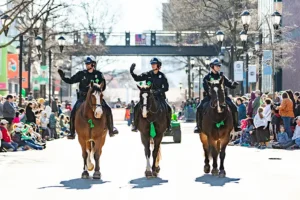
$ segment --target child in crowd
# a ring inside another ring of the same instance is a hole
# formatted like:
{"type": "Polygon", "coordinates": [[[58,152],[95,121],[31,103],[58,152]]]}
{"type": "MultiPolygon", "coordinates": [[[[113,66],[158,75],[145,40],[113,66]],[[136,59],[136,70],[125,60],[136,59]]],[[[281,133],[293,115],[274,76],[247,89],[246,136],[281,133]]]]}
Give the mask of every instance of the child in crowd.
{"type": "Polygon", "coordinates": [[[272,148],[279,149],[285,149],[293,145],[295,143],[290,139],[289,138],[286,132],[285,131],[284,126],[281,125],[280,128],[280,132],[277,133],[277,140],[278,142],[273,144],[272,147],[272,148]]]}
{"type": "Polygon", "coordinates": [[[20,123],[20,116],[19,118],[20,113],[18,112],[16,112],[15,117],[12,122],[13,125],[16,124],[20,123]]]}
{"type": "Polygon", "coordinates": [[[256,129],[256,133],[257,141],[260,145],[257,147],[260,149],[265,149],[266,147],[266,143],[269,142],[270,138],[270,133],[268,127],[268,122],[266,118],[264,117],[263,112],[264,109],[261,107],[259,107],[256,115],[255,116],[254,121],[254,125],[256,129]]]}

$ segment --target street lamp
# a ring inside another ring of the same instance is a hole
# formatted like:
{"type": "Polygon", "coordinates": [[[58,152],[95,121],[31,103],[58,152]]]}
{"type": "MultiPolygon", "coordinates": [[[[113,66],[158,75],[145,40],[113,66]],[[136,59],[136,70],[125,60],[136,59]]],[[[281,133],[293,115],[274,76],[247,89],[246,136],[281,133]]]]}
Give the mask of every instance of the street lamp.
{"type": "Polygon", "coordinates": [[[192,69],[194,67],[195,63],[195,62],[194,58],[191,58],[191,63],[192,69]]]}
{"type": "Polygon", "coordinates": [[[242,42],[246,42],[247,40],[248,34],[247,36],[246,30],[245,32],[244,30],[240,32],[240,38],[242,42]]]}
{"type": "Polygon", "coordinates": [[[186,65],[185,68],[185,72],[188,73],[188,65],[186,65]]]}
{"type": "Polygon", "coordinates": [[[224,40],[225,35],[224,34],[221,30],[220,30],[216,32],[217,40],[217,41],[222,43],[224,40]]]}
{"type": "Polygon", "coordinates": [[[261,42],[260,44],[260,42],[256,42],[255,45],[255,51],[257,51],[257,53],[260,49],[261,42]]]}
{"type": "Polygon", "coordinates": [[[1,21],[4,28],[5,37],[6,36],[7,36],[9,29],[8,25],[10,24],[12,20],[8,15],[3,15],[5,16],[1,17],[1,21]]]}
{"type": "Polygon", "coordinates": [[[20,46],[17,46],[16,49],[16,54],[18,54],[19,56],[20,52],[20,46]]]}
{"type": "Polygon", "coordinates": [[[280,27],[279,26],[281,19],[281,14],[277,11],[275,11],[272,15],[272,20],[274,29],[276,30],[280,27]]]}
{"type": "Polygon", "coordinates": [[[61,54],[63,51],[63,49],[65,45],[66,39],[62,36],[61,35],[58,39],[58,42],[61,54]]]}
{"type": "Polygon", "coordinates": [[[248,10],[244,10],[241,15],[242,23],[244,27],[244,29],[247,33],[250,24],[251,18],[250,12],[248,10]]]}
{"type": "Polygon", "coordinates": [[[207,57],[205,61],[205,65],[208,66],[209,66],[210,62],[210,59],[207,57]]]}
{"type": "Polygon", "coordinates": [[[42,45],[43,38],[39,36],[35,37],[35,44],[39,52],[40,52],[41,48],[41,43],[42,45]]]}
{"type": "Polygon", "coordinates": [[[219,58],[223,63],[225,56],[223,52],[222,52],[220,52],[219,54],[219,58]]]}

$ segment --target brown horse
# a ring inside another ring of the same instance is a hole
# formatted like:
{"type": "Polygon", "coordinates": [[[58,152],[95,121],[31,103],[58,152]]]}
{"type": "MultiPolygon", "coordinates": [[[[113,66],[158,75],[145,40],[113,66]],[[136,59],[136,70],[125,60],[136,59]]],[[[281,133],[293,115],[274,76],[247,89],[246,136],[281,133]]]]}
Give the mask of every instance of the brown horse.
{"type": "Polygon", "coordinates": [[[140,99],[139,108],[141,111],[139,114],[139,122],[137,127],[140,132],[142,144],[143,144],[146,158],[146,168],[145,175],[147,178],[152,177],[157,177],[160,170],[159,163],[161,159],[160,145],[163,138],[164,133],[168,127],[167,122],[167,114],[168,112],[163,104],[163,99],[157,99],[161,97],[155,97],[151,91],[150,86],[142,86],[144,87],[137,86],[140,91],[140,99]],[[156,134],[153,138],[150,136],[150,132],[151,122],[154,125],[156,134]],[[152,150],[153,163],[151,168],[150,161],[151,152],[150,148],[150,144],[152,145],[153,151],[152,150]]]}
{"type": "Polygon", "coordinates": [[[233,120],[231,112],[228,106],[226,105],[224,87],[224,79],[223,77],[219,80],[212,80],[208,82],[209,87],[209,91],[211,98],[210,102],[208,102],[206,107],[203,112],[204,112],[203,116],[205,116],[202,121],[202,131],[200,134],[200,139],[203,145],[205,156],[205,160],[204,173],[210,173],[209,157],[212,156],[213,160],[213,168],[211,172],[213,176],[225,177],[226,175],[224,168],[225,151],[230,139],[230,133],[233,128],[233,120]],[[218,171],[218,165],[217,160],[220,152],[220,168],[218,171]]]}
{"type": "Polygon", "coordinates": [[[82,174],[82,178],[85,179],[89,178],[89,174],[88,171],[92,171],[94,168],[94,164],[90,161],[92,156],[95,160],[95,171],[93,175],[93,179],[100,179],[101,177],[99,161],[105,141],[107,132],[106,120],[106,116],[102,108],[102,103],[103,99],[102,88],[103,84],[99,85],[91,83],[85,102],[81,104],[76,113],[75,122],[75,128],[78,135],[78,139],[82,149],[82,155],[84,163],[84,170],[82,174]]]}

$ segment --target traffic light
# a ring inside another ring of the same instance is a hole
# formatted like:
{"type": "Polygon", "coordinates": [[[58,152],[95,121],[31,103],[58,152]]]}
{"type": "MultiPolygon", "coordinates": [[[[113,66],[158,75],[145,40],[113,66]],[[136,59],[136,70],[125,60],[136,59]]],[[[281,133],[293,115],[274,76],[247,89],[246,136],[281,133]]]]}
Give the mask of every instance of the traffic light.
{"type": "Polygon", "coordinates": [[[130,46],[130,32],[125,32],[125,42],[126,46],[130,46]]]}
{"type": "Polygon", "coordinates": [[[155,31],[151,31],[151,46],[155,46],[156,44],[156,32],[155,31]]]}
{"type": "Polygon", "coordinates": [[[101,32],[100,35],[100,44],[104,45],[106,42],[106,37],[104,32],[101,32]]]}

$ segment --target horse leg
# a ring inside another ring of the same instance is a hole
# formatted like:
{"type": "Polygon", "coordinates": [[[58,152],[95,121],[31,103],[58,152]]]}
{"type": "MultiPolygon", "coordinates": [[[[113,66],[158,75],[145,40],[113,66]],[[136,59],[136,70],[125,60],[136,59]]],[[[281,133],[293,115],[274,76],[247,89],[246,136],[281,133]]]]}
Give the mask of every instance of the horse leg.
{"type": "Polygon", "coordinates": [[[151,155],[150,148],[150,140],[149,136],[145,136],[142,132],[141,134],[142,143],[144,146],[144,148],[146,160],[146,168],[145,175],[147,178],[152,177],[151,167],[150,162],[150,153],[151,155]]]}
{"type": "Polygon", "coordinates": [[[95,165],[96,165],[94,174],[93,175],[93,179],[101,179],[100,164],[100,157],[102,153],[102,149],[105,143],[106,136],[106,132],[108,131],[104,131],[102,135],[104,136],[100,138],[96,141],[95,150],[94,158],[95,160],[95,165]]]}
{"type": "Polygon", "coordinates": [[[152,173],[154,177],[157,177],[157,173],[158,174],[160,170],[159,163],[161,157],[160,152],[161,154],[160,150],[160,146],[162,139],[162,137],[157,138],[157,136],[154,140],[154,147],[153,152],[152,154],[153,158],[152,173]]]}
{"type": "Polygon", "coordinates": [[[225,151],[230,139],[230,137],[227,138],[223,140],[221,140],[221,144],[220,159],[220,168],[219,177],[223,178],[224,177],[226,176],[226,172],[224,168],[224,164],[225,156],[226,155],[225,151]]]}
{"type": "Polygon", "coordinates": [[[84,170],[81,176],[82,179],[87,179],[89,178],[89,174],[87,170],[87,159],[88,155],[86,151],[86,147],[85,140],[84,142],[80,142],[82,149],[82,155],[84,163],[84,165],[83,170],[84,170]]]}
{"type": "Polygon", "coordinates": [[[206,174],[210,172],[209,157],[209,147],[207,135],[206,135],[203,133],[198,134],[200,135],[200,139],[203,145],[204,155],[205,153],[205,158],[204,173],[206,173],[206,174]]]}
{"type": "Polygon", "coordinates": [[[220,144],[219,140],[217,141],[211,141],[211,145],[210,149],[211,147],[211,152],[213,159],[213,167],[212,172],[211,172],[213,176],[217,176],[219,173],[217,159],[218,159],[218,155],[220,151],[220,144]]]}
{"type": "Polygon", "coordinates": [[[94,153],[93,150],[93,141],[89,141],[91,142],[87,142],[87,146],[86,150],[87,154],[87,165],[88,171],[92,171],[94,168],[94,166],[92,162],[91,161],[91,156],[92,158],[94,153]]]}

